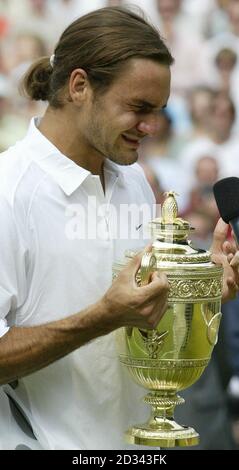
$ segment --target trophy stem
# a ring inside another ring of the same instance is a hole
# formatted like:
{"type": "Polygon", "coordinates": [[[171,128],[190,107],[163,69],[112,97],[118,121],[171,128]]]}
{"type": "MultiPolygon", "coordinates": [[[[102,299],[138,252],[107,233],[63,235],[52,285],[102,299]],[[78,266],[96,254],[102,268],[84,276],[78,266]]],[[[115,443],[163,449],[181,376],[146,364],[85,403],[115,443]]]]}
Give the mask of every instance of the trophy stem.
{"type": "Polygon", "coordinates": [[[151,405],[152,409],[151,415],[149,421],[142,425],[134,426],[126,432],[126,439],[128,443],[135,444],[165,447],[165,448],[179,446],[181,447],[197,445],[199,442],[199,434],[192,428],[180,425],[174,420],[174,409],[176,405],[184,403],[184,399],[172,392],[166,391],[152,391],[143,399],[146,403],[151,405]]]}

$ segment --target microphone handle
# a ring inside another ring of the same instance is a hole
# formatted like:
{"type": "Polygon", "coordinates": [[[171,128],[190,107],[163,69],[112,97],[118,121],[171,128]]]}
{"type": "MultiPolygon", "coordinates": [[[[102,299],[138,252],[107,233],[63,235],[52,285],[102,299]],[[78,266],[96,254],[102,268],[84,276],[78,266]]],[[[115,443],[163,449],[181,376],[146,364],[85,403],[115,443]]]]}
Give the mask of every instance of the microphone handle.
{"type": "Polygon", "coordinates": [[[236,241],[238,246],[239,246],[239,217],[237,217],[235,218],[230,221],[230,225],[232,229],[235,236],[236,241]]]}

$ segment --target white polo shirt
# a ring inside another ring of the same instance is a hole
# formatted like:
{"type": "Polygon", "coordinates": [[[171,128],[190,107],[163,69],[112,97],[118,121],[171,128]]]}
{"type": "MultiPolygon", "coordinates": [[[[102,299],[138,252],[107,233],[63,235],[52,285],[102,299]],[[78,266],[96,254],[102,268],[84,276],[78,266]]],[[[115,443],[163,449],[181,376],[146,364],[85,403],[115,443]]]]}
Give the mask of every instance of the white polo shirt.
{"type": "MultiPolygon", "coordinates": [[[[0,240],[0,318],[1,336],[12,326],[32,326],[57,320],[78,312],[99,300],[111,284],[113,262],[123,257],[125,249],[133,247],[143,247],[145,243],[140,235],[141,215],[136,208],[142,204],[153,208],[154,196],[138,164],[122,167],[107,160],[104,169],[106,190],[104,195],[99,178],[77,165],[65,156],[41,134],[33,119],[26,137],[0,156],[0,217],[1,221],[0,240]],[[130,218],[125,204],[133,204],[130,218]]],[[[35,435],[44,449],[125,449],[132,448],[124,443],[123,433],[130,425],[144,420],[148,414],[146,407],[138,398],[147,392],[135,385],[119,362],[115,345],[115,334],[111,333],[96,339],[49,366],[20,380],[15,390],[7,386],[8,391],[20,405],[31,422],[35,435]]],[[[150,212],[148,220],[154,215],[150,212]]]]}

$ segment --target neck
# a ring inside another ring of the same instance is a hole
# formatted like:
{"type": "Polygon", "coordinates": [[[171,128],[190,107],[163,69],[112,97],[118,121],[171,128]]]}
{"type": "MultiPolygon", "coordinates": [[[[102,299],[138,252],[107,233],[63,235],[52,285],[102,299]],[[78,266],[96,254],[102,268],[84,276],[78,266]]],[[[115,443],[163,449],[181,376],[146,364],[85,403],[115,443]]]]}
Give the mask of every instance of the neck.
{"type": "Polygon", "coordinates": [[[58,148],[58,150],[78,165],[94,174],[99,175],[103,184],[103,171],[104,157],[91,147],[89,143],[85,141],[84,137],[80,133],[74,124],[74,116],[69,116],[64,109],[55,109],[48,107],[38,127],[39,131],[51,142],[58,148]]]}

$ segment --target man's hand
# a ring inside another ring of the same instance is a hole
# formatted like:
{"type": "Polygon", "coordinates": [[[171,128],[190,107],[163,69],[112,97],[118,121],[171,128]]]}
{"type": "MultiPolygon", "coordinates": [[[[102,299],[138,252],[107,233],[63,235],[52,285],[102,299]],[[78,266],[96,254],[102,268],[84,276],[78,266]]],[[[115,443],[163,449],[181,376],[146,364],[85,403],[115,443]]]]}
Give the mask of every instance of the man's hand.
{"type": "Polygon", "coordinates": [[[223,267],[223,283],[222,302],[225,302],[234,298],[235,298],[239,288],[239,273],[238,269],[239,263],[239,253],[236,255],[236,246],[234,242],[226,241],[228,230],[228,225],[220,218],[215,228],[213,236],[213,241],[210,250],[212,254],[212,261],[217,264],[221,264],[223,267]]]}
{"type": "Polygon", "coordinates": [[[136,274],[140,267],[143,253],[135,256],[119,274],[109,290],[107,291],[102,300],[106,314],[102,320],[107,320],[116,328],[122,326],[135,326],[141,328],[145,328],[152,329],[156,327],[167,308],[167,301],[169,286],[166,275],[162,273],[154,272],[151,276],[149,284],[140,288],[136,282],[136,274]]]}

